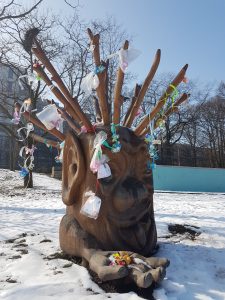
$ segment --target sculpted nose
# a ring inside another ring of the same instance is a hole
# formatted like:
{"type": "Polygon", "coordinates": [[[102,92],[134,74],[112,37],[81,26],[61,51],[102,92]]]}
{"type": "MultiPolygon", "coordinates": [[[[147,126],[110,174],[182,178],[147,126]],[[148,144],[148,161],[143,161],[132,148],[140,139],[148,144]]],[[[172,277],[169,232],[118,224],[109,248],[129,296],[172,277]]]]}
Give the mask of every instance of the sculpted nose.
{"type": "Polygon", "coordinates": [[[143,183],[136,179],[132,177],[128,177],[120,186],[117,190],[114,196],[113,202],[116,209],[120,212],[125,211],[130,208],[137,205],[137,207],[139,203],[146,198],[148,194],[147,190],[143,184],[143,183]]]}

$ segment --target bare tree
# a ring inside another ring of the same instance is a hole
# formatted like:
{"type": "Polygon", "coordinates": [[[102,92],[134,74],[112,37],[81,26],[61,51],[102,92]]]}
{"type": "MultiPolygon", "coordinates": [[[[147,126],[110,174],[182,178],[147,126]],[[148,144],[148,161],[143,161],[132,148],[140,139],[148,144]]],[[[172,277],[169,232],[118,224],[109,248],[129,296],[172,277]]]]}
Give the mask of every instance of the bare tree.
{"type": "Polygon", "coordinates": [[[15,2],[15,0],[3,0],[0,6],[0,22],[5,21],[9,21],[17,19],[21,19],[25,17],[30,14],[33,10],[35,10],[38,6],[43,0],[36,1],[36,3],[34,4],[28,9],[23,8],[22,6],[15,2]]]}
{"type": "MultiPolygon", "coordinates": [[[[4,34],[0,36],[1,44],[1,54],[0,62],[12,71],[14,79],[12,83],[16,88],[13,93],[6,89],[2,83],[0,93],[1,101],[0,110],[4,113],[5,118],[12,119],[15,102],[22,103],[26,98],[30,98],[32,103],[31,102],[30,110],[35,109],[37,105],[37,100],[48,92],[44,83],[39,80],[33,72],[33,55],[31,51],[31,44],[29,50],[29,39],[32,39],[34,34],[39,32],[42,37],[42,42],[45,46],[48,55],[53,59],[60,56],[61,50],[61,44],[53,36],[55,22],[54,17],[50,16],[30,13],[29,18],[15,19],[11,20],[9,25],[4,30],[4,34]],[[21,91],[22,88],[24,92],[21,91]]],[[[1,124],[6,130],[12,127],[12,125],[6,124],[1,124]]],[[[28,147],[32,145],[32,139],[27,139],[28,147]]],[[[21,119],[20,127],[25,125],[25,120],[21,119]]],[[[30,184],[25,183],[26,186],[32,186],[32,180],[30,184]]],[[[32,178],[31,173],[29,178],[32,178]]]]}
{"type": "Polygon", "coordinates": [[[223,99],[217,96],[207,101],[201,108],[201,113],[200,122],[202,139],[204,140],[205,148],[209,148],[209,158],[211,167],[217,167],[221,168],[225,167],[225,103],[223,99]]]}
{"type": "MultiPolygon", "coordinates": [[[[98,32],[101,36],[100,52],[103,60],[106,61],[107,75],[108,76],[107,81],[108,88],[106,89],[108,94],[108,102],[111,107],[113,100],[113,92],[115,87],[116,77],[116,71],[118,67],[118,59],[114,57],[107,61],[108,56],[113,53],[118,52],[129,35],[122,28],[112,17],[107,18],[103,20],[98,20],[92,21],[90,25],[80,20],[79,16],[76,12],[72,18],[59,22],[63,31],[64,43],[66,43],[65,52],[63,57],[63,61],[60,65],[60,72],[69,90],[74,97],[78,97],[82,109],[91,116],[94,117],[93,108],[93,97],[86,97],[81,89],[81,84],[82,80],[89,72],[94,71],[94,65],[92,57],[92,49],[86,33],[86,29],[89,25],[93,28],[93,32],[98,32]]],[[[128,93],[126,84],[131,77],[129,72],[125,77],[125,82],[122,93],[128,93]]]]}

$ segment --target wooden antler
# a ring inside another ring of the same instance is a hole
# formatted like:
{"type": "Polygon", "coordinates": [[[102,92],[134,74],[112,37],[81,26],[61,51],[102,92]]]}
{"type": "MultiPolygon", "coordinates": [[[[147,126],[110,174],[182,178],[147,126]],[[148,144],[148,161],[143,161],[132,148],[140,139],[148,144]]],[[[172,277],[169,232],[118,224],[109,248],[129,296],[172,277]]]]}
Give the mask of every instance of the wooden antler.
{"type": "Polygon", "coordinates": [[[44,70],[40,65],[34,65],[33,68],[34,70],[50,88],[52,92],[56,97],[64,106],[66,111],[70,114],[73,119],[80,121],[79,117],[78,116],[71,105],[62,93],[58,88],[59,87],[54,86],[52,82],[47,75],[44,70]]]}
{"type": "MultiPolygon", "coordinates": [[[[121,93],[124,80],[124,73],[121,69],[120,66],[117,72],[117,77],[114,92],[114,106],[113,119],[113,123],[115,124],[119,124],[120,122],[120,116],[121,100],[121,93]]],[[[123,46],[123,49],[126,50],[128,49],[129,44],[130,43],[126,40],[123,46]]]]}
{"type": "Polygon", "coordinates": [[[175,103],[166,111],[162,117],[157,118],[154,125],[154,129],[155,129],[159,126],[160,120],[165,120],[167,118],[173,113],[178,111],[178,106],[180,105],[187,100],[190,96],[190,94],[183,93],[175,103]]]}
{"type": "Polygon", "coordinates": [[[134,104],[128,117],[127,118],[126,123],[124,124],[126,127],[130,127],[131,126],[134,119],[141,104],[143,100],[147,90],[156,72],[160,62],[161,52],[161,51],[162,50],[158,49],[155,56],[154,61],[150,70],[143,84],[139,94],[134,104]]]}
{"type": "Polygon", "coordinates": [[[55,102],[54,100],[48,100],[46,101],[50,104],[55,104],[57,107],[58,112],[60,113],[62,118],[67,122],[71,129],[73,129],[76,133],[80,133],[80,127],[79,123],[78,123],[70,117],[68,113],[63,109],[58,106],[55,102]]]}
{"type": "MultiPolygon", "coordinates": [[[[159,125],[161,120],[165,120],[167,118],[173,113],[178,111],[178,106],[180,105],[187,100],[190,96],[190,94],[183,93],[179,99],[164,113],[164,115],[156,119],[154,126],[154,130],[155,129],[160,126],[159,125]]],[[[147,128],[142,131],[141,135],[144,135],[149,132],[149,125],[147,128]]]]}
{"type": "Polygon", "coordinates": [[[128,109],[124,119],[123,126],[125,126],[126,121],[130,114],[136,100],[141,89],[141,85],[136,84],[135,88],[134,95],[132,98],[131,103],[128,109]]]}
{"type": "Polygon", "coordinates": [[[73,110],[86,127],[89,130],[93,129],[90,121],[82,110],[77,100],[77,98],[72,98],[72,97],[59,75],[47,57],[45,53],[42,49],[39,43],[36,39],[34,39],[35,45],[37,47],[33,47],[32,50],[33,52],[36,56],[45,66],[52,76],[52,80],[56,82],[59,88],[62,92],[71,106],[73,110]]]}
{"type": "MultiPolygon", "coordinates": [[[[97,89],[96,90],[99,101],[99,104],[101,112],[103,123],[106,125],[110,124],[110,117],[108,104],[106,96],[106,87],[105,83],[106,79],[106,69],[102,72],[97,74],[99,81],[99,85],[97,89]]],[[[98,68],[101,64],[105,66],[104,62],[101,62],[100,58],[99,43],[99,38],[100,38],[99,34],[93,35],[92,31],[88,28],[87,30],[91,43],[94,47],[93,52],[93,56],[95,64],[98,68]]]]}
{"type": "Polygon", "coordinates": [[[55,128],[51,129],[53,130],[48,130],[41,121],[36,118],[30,113],[26,111],[22,113],[24,114],[23,115],[25,119],[29,122],[33,122],[32,123],[46,132],[48,132],[57,138],[62,141],[65,140],[65,135],[63,134],[55,128]]]}
{"type": "Polygon", "coordinates": [[[170,95],[171,95],[174,90],[173,86],[174,87],[176,87],[180,84],[184,77],[187,69],[188,67],[188,65],[186,64],[177,75],[169,86],[166,91],[161,97],[156,105],[153,109],[150,114],[146,115],[146,116],[136,128],[134,132],[135,132],[136,135],[140,135],[144,130],[148,124],[155,116],[158,113],[165,103],[165,102],[170,95]]]}
{"type": "Polygon", "coordinates": [[[49,145],[55,148],[60,149],[60,144],[58,142],[48,139],[45,138],[33,133],[30,133],[29,136],[34,140],[37,142],[38,142],[49,145]]]}

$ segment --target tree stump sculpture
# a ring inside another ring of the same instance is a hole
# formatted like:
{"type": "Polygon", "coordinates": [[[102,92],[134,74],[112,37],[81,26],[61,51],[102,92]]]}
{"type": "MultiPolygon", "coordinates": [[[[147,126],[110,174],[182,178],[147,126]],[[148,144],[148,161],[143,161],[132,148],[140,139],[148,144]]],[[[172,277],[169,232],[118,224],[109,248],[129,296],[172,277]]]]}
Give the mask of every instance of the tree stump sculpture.
{"type": "MultiPolygon", "coordinates": [[[[159,282],[164,278],[166,267],[170,264],[166,258],[153,257],[156,248],[157,236],[153,204],[153,181],[151,168],[147,168],[147,163],[150,159],[148,146],[145,139],[145,134],[149,132],[149,122],[155,119],[154,128],[158,126],[158,114],[173,91],[184,78],[187,66],[185,65],[171,83],[150,114],[143,118],[136,128],[131,128],[133,121],[159,65],[160,57],[160,50],[157,51],[153,64],[142,86],[136,86],[134,97],[123,121],[121,119],[121,94],[125,72],[119,67],[115,87],[113,110],[109,105],[107,97],[107,87],[106,83],[107,73],[106,63],[100,60],[99,43],[99,35],[94,35],[89,28],[88,33],[93,50],[93,56],[96,67],[99,84],[96,88],[97,97],[95,97],[97,123],[92,124],[81,108],[77,100],[73,98],[38,42],[36,36],[32,37],[32,51],[45,68],[38,63],[34,63],[34,70],[50,88],[52,92],[65,107],[57,109],[72,130],[65,136],[56,129],[47,130],[43,124],[28,112],[24,112],[24,116],[36,125],[50,132],[61,141],[65,140],[63,159],[62,199],[66,206],[66,213],[60,223],[59,237],[61,249],[68,254],[83,257],[83,262],[96,272],[101,280],[106,281],[125,277],[143,288],[149,287],[153,282],[159,282]],[[51,80],[45,71],[46,68],[51,75],[51,80]],[[107,176],[99,174],[106,172],[107,176]]],[[[177,110],[177,106],[186,100],[188,95],[184,94],[164,113],[165,117],[177,110]]],[[[129,48],[127,40],[123,47],[124,51],[129,48]]],[[[40,137],[32,136],[41,142],[40,137]]]]}

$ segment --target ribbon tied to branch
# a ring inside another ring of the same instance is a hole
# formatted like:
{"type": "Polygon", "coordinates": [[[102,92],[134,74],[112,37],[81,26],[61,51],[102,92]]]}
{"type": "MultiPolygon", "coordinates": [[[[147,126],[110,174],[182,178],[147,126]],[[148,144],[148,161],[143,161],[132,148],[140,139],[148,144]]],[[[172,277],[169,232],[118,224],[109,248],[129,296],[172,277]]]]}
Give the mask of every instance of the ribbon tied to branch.
{"type": "Polygon", "coordinates": [[[140,55],[141,51],[133,48],[127,49],[126,50],[121,48],[120,50],[112,54],[107,57],[109,59],[114,57],[117,56],[119,57],[119,64],[121,69],[124,73],[126,72],[129,65],[132,61],[133,61],[140,55]]]}
{"type": "Polygon", "coordinates": [[[84,77],[81,83],[81,88],[85,93],[86,96],[90,96],[92,93],[92,91],[97,89],[99,85],[100,82],[99,81],[98,74],[103,72],[105,70],[105,66],[101,65],[95,67],[94,71],[92,71],[84,77]]]}
{"type": "Polygon", "coordinates": [[[111,176],[111,171],[109,166],[107,162],[109,161],[109,159],[106,155],[102,153],[102,144],[103,146],[107,139],[107,135],[104,131],[100,131],[96,136],[94,142],[94,148],[95,150],[90,164],[90,168],[93,173],[97,173],[97,178],[99,179],[106,178],[111,176]]]}

